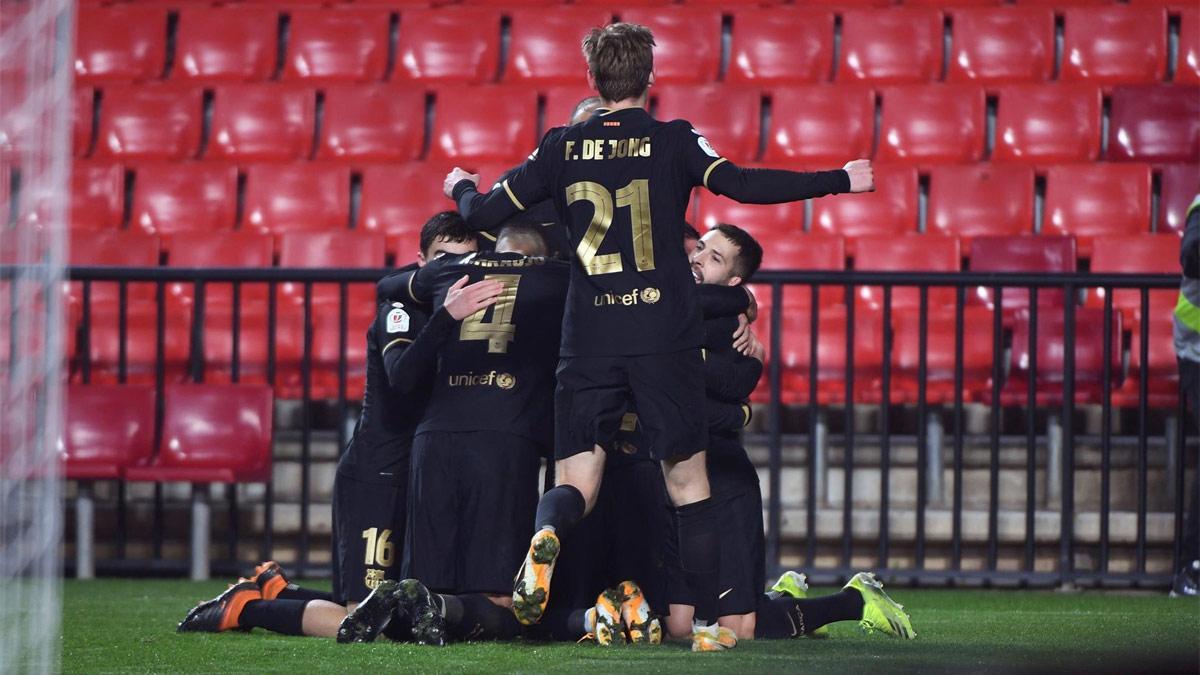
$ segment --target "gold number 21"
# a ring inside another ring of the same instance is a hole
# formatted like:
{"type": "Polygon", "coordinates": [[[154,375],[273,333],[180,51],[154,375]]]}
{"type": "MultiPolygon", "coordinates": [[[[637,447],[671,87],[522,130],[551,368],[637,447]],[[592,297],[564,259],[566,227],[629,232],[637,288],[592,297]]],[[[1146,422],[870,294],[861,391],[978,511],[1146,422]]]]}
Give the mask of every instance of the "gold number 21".
{"type": "MultiPolygon", "coordinates": [[[[566,188],[566,200],[568,205],[584,199],[593,205],[594,211],[588,229],[575,251],[589,276],[623,271],[623,265],[619,253],[598,254],[599,247],[607,234],[614,216],[614,197],[604,186],[592,181],[581,181],[572,184],[566,188]]],[[[636,269],[643,272],[655,269],[651,216],[649,204],[649,179],[635,179],[615,192],[615,208],[629,207],[632,227],[633,249],[636,269]]]]}

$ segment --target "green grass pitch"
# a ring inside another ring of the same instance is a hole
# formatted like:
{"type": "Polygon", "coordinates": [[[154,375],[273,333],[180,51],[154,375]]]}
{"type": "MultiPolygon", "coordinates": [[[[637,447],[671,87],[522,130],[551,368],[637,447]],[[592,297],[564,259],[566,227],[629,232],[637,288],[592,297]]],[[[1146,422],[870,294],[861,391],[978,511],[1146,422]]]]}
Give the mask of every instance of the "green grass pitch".
{"type": "Polygon", "coordinates": [[[889,586],[888,591],[910,611],[918,639],[906,642],[861,633],[854,623],[834,624],[831,639],[745,642],[728,654],[690,654],[682,643],[653,647],[617,647],[602,649],[588,644],[460,644],[441,649],[386,642],[367,645],[338,645],[331,640],[279,636],[271,633],[177,634],[174,627],[196,601],[214,596],[226,587],[222,582],[106,579],[64,582],[62,668],[65,673],[150,672],[345,673],[362,672],[596,672],[770,672],[837,673],[1029,671],[1081,672],[1194,671],[1200,668],[1200,600],[1172,600],[1162,595],[1092,592],[1070,593],[992,590],[919,590],[889,586]]]}

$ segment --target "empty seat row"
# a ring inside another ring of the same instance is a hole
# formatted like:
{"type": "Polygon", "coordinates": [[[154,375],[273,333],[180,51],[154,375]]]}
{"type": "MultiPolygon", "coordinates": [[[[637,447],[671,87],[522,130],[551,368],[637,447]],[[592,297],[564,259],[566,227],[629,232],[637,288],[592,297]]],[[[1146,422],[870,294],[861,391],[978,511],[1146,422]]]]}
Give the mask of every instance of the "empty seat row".
{"type": "MultiPolygon", "coordinates": [[[[235,306],[233,283],[205,284],[204,325],[198,336],[193,334],[196,293],[192,282],[165,282],[161,363],[168,382],[182,382],[192,377],[192,354],[203,352],[200,362],[205,381],[273,382],[278,396],[299,399],[307,388],[314,398],[337,398],[341,388],[339,371],[345,358],[346,395],[351,398],[361,396],[365,371],[365,331],[374,318],[374,282],[360,282],[347,285],[346,324],[334,319],[342,311],[340,287],[335,283],[278,283],[273,310],[267,283],[242,283],[235,306]],[[311,350],[305,362],[305,330],[312,331],[311,350]],[[340,350],[343,329],[346,335],[346,351],[340,350]]],[[[78,353],[70,354],[72,381],[101,382],[153,382],[159,361],[157,290],[155,283],[131,283],[126,286],[125,343],[120,342],[120,287],[113,281],[90,282],[86,302],[83,282],[75,281],[64,287],[73,329],[78,335],[78,353]]],[[[290,268],[383,268],[385,239],[379,234],[344,232],[292,233],[278,237],[278,265],[290,268]]],[[[173,267],[271,267],[275,259],[273,238],[248,232],[176,234],[166,262],[173,267]]],[[[133,232],[77,233],[71,238],[70,260],[71,266],[157,267],[161,257],[160,238],[133,232]]]]}
{"type": "MultiPolygon", "coordinates": [[[[991,159],[1032,163],[1098,159],[1101,155],[1103,122],[1108,121],[1107,159],[1131,161],[1200,161],[1200,88],[1176,85],[1116,88],[1111,95],[1111,113],[1104,118],[1101,91],[1085,85],[1017,85],[1001,88],[996,98],[994,147],[988,147],[987,97],[980,86],[937,84],[882,88],[823,85],[770,89],[724,85],[655,88],[651,108],[660,119],[686,118],[731,160],[797,163],[844,160],[856,157],[927,163],[991,159]],[[875,118],[877,106],[883,109],[877,139],[875,118]],[[764,104],[769,106],[770,120],[762,127],[764,104]]],[[[533,89],[501,86],[440,88],[433,95],[433,124],[426,140],[426,95],[423,90],[375,86],[312,88],[269,84],[219,86],[208,103],[202,89],[167,85],[104,88],[98,97],[85,89],[76,97],[75,148],[77,156],[147,159],[278,160],[312,157],[353,162],[404,161],[421,158],[519,162],[537,142],[539,94],[533,89]],[[91,139],[94,115],[97,137],[91,139]]],[[[543,94],[544,128],[563,124],[586,89],[552,89],[543,94]]]]}
{"type": "Polygon", "coordinates": [[[586,30],[618,18],[649,26],[656,36],[656,71],[659,82],[734,82],[821,82],[829,79],[889,83],[941,80],[989,82],[1087,80],[1105,84],[1163,82],[1171,72],[1173,81],[1200,83],[1200,13],[1188,8],[1181,13],[1177,52],[1168,48],[1168,11],[1160,6],[1117,6],[1062,9],[1063,41],[1061,65],[1056,64],[1055,12],[1049,7],[998,7],[853,9],[834,11],[817,7],[737,8],[730,13],[730,48],[723,65],[722,10],[692,7],[619,9],[603,6],[558,7],[552,12],[531,8],[506,9],[509,41],[502,51],[502,10],[477,7],[406,9],[397,15],[391,7],[297,8],[286,11],[260,5],[221,7],[186,6],[179,10],[171,59],[167,9],[160,5],[82,6],[75,69],[78,79],[90,81],[173,79],[210,82],[272,79],[329,81],[430,80],[479,83],[495,81],[502,64],[504,82],[580,82],[584,65],[578,46],[586,30]],[[947,21],[951,46],[943,57],[947,21]],[[1179,56],[1173,70],[1168,62],[1175,52],[1179,56]]]}
{"type": "MultiPolygon", "coordinates": [[[[1036,173],[1029,166],[984,164],[934,166],[928,173],[928,202],[923,229],[918,208],[922,185],[916,167],[884,163],[876,166],[876,192],[858,195],[841,195],[813,200],[810,219],[802,202],[773,205],[742,204],[701,190],[688,216],[705,229],[723,221],[743,226],[759,236],[786,235],[804,231],[843,235],[853,240],[866,235],[925,232],[970,238],[983,235],[1070,234],[1081,237],[1081,253],[1087,258],[1092,237],[1155,231],[1181,233],[1185,211],[1200,187],[1200,165],[1170,164],[1157,171],[1159,189],[1154,191],[1154,172],[1145,164],[1070,164],[1049,166],[1043,174],[1046,186],[1041,225],[1035,221],[1036,173]],[[1151,223],[1153,197],[1158,196],[1158,221],[1151,223]]],[[[315,163],[252,165],[239,174],[237,167],[210,163],[149,163],[126,168],[108,162],[76,161],[72,177],[72,231],[128,229],[162,235],[239,229],[238,204],[243,203],[240,230],[269,234],[316,230],[355,230],[385,234],[393,253],[398,245],[412,251],[420,226],[434,213],[454,207],[442,194],[441,182],[450,164],[421,162],[369,167],[357,175],[342,165],[315,163]],[[125,182],[129,181],[131,201],[125,205],[125,182]]],[[[507,167],[502,164],[470,166],[481,173],[484,185],[490,185],[507,167]]]]}
{"type": "MultiPolygon", "coordinates": [[[[1171,311],[1174,290],[1152,290],[1148,309],[1141,306],[1140,290],[1118,290],[1114,293],[1110,351],[1112,401],[1117,406],[1136,407],[1142,367],[1140,327],[1144,316],[1148,322],[1146,374],[1151,394],[1147,403],[1154,408],[1174,406],[1178,384],[1173,352],[1171,311]],[[1128,374],[1122,386],[1122,334],[1132,333],[1128,374]]],[[[971,243],[973,271],[1074,272],[1073,242],[1070,238],[988,237],[971,243]]],[[[854,262],[861,271],[958,271],[961,260],[958,242],[953,237],[911,236],[903,237],[870,237],[854,262]]],[[[785,288],[782,334],[783,401],[802,405],[810,401],[811,290],[801,286],[785,288]]],[[[841,303],[840,288],[830,287],[818,294],[818,364],[814,385],[820,405],[845,402],[847,307],[841,303]]],[[[943,405],[954,401],[955,288],[937,287],[928,289],[926,402],[943,405]]],[[[892,378],[888,399],[894,403],[916,403],[920,352],[920,306],[918,289],[901,287],[891,292],[892,378]]],[[[857,288],[854,343],[855,401],[877,404],[882,401],[883,310],[882,288],[865,286],[857,288]]],[[[963,315],[963,399],[990,402],[993,356],[991,289],[968,289],[963,315]]],[[[1093,272],[1172,274],[1178,272],[1179,239],[1168,234],[1098,240],[1093,272]]],[[[1037,348],[1038,406],[1062,403],[1064,336],[1063,292],[1043,289],[1038,295],[1037,348]]],[[[1076,309],[1076,399],[1083,404],[1103,402],[1104,289],[1090,289],[1084,307],[1076,309]]],[[[1009,291],[1003,295],[1003,327],[1012,334],[1012,358],[1001,394],[1002,405],[1025,405],[1030,365],[1030,299],[1028,291],[1009,291]]],[[[783,265],[769,256],[764,265],[813,270],[841,269],[840,238],[809,234],[783,265]]],[[[771,303],[769,288],[758,288],[761,335],[768,335],[771,303]]],[[[769,393],[765,376],[755,398],[764,401],[769,393]]]]}
{"type": "MultiPolygon", "coordinates": [[[[1031,168],[1002,164],[934,166],[928,174],[928,200],[923,231],[969,238],[986,235],[1067,234],[1079,236],[1081,256],[1089,257],[1093,237],[1151,232],[1152,174],[1148,166],[1133,164],[1059,164],[1046,169],[1042,222],[1039,229],[1035,220],[1036,175],[1031,168]]],[[[851,237],[851,254],[854,240],[866,235],[915,233],[920,227],[918,171],[911,167],[881,164],[876,166],[876,192],[813,199],[811,216],[806,222],[803,204],[747,205],[701,191],[692,217],[706,228],[722,221],[740,225],[761,236],[803,230],[851,237]]],[[[1200,165],[1184,164],[1167,166],[1159,173],[1160,185],[1157,231],[1181,233],[1186,208],[1200,189],[1200,165]]]]}

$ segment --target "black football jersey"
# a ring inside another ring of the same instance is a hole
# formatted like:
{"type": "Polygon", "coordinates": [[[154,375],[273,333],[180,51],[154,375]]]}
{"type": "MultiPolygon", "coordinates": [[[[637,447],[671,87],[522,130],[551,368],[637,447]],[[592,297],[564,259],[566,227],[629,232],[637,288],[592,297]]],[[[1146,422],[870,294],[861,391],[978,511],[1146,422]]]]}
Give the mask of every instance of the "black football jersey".
{"type": "Polygon", "coordinates": [[[338,471],[363,482],[397,484],[405,480],[414,433],[424,412],[429,393],[430,378],[414,375],[407,382],[389,382],[388,365],[396,363],[426,324],[428,313],[411,302],[405,303],[384,298],[379,302],[376,318],[367,331],[367,355],[366,382],[362,411],[353,435],[338,464],[338,471]]]}
{"type": "Polygon", "coordinates": [[[417,431],[499,431],[527,437],[550,451],[553,444],[553,395],[564,304],[570,268],[566,262],[547,258],[531,258],[512,253],[482,252],[438,259],[413,275],[408,288],[412,299],[441,307],[449,287],[466,274],[472,283],[485,279],[499,280],[505,287],[497,303],[463,320],[441,344],[431,397],[417,431]]]}
{"type": "Polygon", "coordinates": [[[584,123],[549,130],[532,157],[486,196],[479,194],[464,180],[453,191],[458,207],[474,230],[495,227],[512,214],[551,198],[561,222],[566,226],[573,255],[571,282],[563,329],[562,356],[611,356],[667,353],[701,346],[703,334],[693,278],[682,243],[687,208],[693,188],[701,185],[740,201],[756,203],[791,201],[850,189],[846,171],[803,174],[788,171],[744,170],[731,166],[686,120],[658,121],[641,108],[601,110],[584,123]]]}

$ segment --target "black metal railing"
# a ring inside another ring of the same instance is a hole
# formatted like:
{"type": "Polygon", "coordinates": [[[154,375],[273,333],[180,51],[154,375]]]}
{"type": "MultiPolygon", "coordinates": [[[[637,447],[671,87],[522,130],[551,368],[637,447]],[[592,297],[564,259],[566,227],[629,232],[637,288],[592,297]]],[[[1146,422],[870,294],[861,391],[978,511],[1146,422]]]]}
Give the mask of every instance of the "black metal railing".
{"type": "MultiPolygon", "coordinates": [[[[1147,568],[1148,458],[1149,448],[1148,369],[1150,290],[1178,288],[1178,277],[1170,275],[833,272],[762,271],[754,281],[771,289],[760,301],[769,306],[768,418],[765,439],[769,460],[767,525],[769,566],[779,567],[788,546],[817,579],[852,574],[854,560],[870,552],[880,573],[931,584],[963,579],[1031,584],[1102,583],[1162,584],[1170,576],[1147,568]],[[1079,291],[1104,288],[1103,318],[1102,429],[1098,440],[1101,457],[1097,565],[1076,570],[1076,553],[1085,547],[1074,531],[1076,491],[1074,481],[1076,438],[1071,426],[1076,406],[1075,321],[1079,291]],[[1113,342],[1112,327],[1119,315],[1113,304],[1113,289],[1140,290],[1139,393],[1136,437],[1121,436],[1122,443],[1135,445],[1136,532],[1133,571],[1116,573],[1109,568],[1114,545],[1111,536],[1113,355],[1124,347],[1113,342]],[[929,565],[929,472],[931,444],[926,432],[929,293],[940,288],[954,289],[954,397],[949,406],[952,489],[948,565],[929,565]],[[894,295],[897,288],[915,288],[919,295],[919,360],[915,411],[917,423],[914,534],[897,539],[890,530],[895,440],[891,407],[894,295]],[[1064,425],[1057,489],[1060,533],[1055,569],[1047,572],[1035,565],[1040,548],[1036,539],[1037,421],[1039,314],[1062,311],[1064,350],[1060,415],[1064,425]],[[1001,450],[1015,439],[1002,433],[1002,394],[1011,331],[1003,298],[1013,292],[1028,293],[1029,353],[1024,411],[1024,537],[1019,546],[1019,568],[1001,564],[1000,507],[1001,450]],[[968,435],[964,420],[964,325],[969,291],[978,287],[991,290],[992,356],[990,386],[990,427],[985,439],[968,435]],[[856,289],[866,286],[882,287],[882,306],[878,311],[883,324],[879,378],[880,434],[855,434],[856,381],[856,289]],[[807,433],[785,433],[783,387],[784,287],[808,286],[808,368],[806,404],[785,407],[807,413],[807,433]],[[841,409],[844,416],[840,534],[823,540],[818,535],[819,421],[826,408],[841,409]],[[840,405],[823,405],[818,394],[819,333],[822,286],[845,289],[845,382],[840,405]],[[964,533],[964,471],[968,444],[987,446],[987,530],[984,544],[973,548],[964,533]],[[878,531],[865,543],[855,531],[854,492],[856,465],[864,450],[879,451],[878,531]],[[783,532],[785,442],[788,461],[804,460],[803,542],[783,532]],[[1039,293],[1062,291],[1065,303],[1039,303],[1039,293]],[[973,551],[983,560],[982,569],[965,569],[964,560],[973,551]],[[909,564],[896,564],[898,547],[910,547],[909,564]]],[[[125,382],[129,375],[128,326],[131,284],[154,284],[155,325],[154,382],[161,395],[167,371],[167,284],[191,284],[193,300],[186,373],[190,381],[204,381],[206,300],[210,284],[232,284],[230,380],[237,382],[246,376],[242,355],[245,289],[249,284],[268,284],[265,382],[278,385],[277,343],[281,283],[300,284],[303,331],[300,364],[300,515],[296,566],[303,573],[320,573],[325,567],[310,564],[312,483],[312,444],[314,284],[337,284],[338,350],[335,399],[343,420],[347,409],[348,341],[362,339],[366,326],[348,326],[350,285],[374,283],[389,269],[215,269],[80,267],[68,269],[69,281],[79,284],[80,314],[73,376],[85,384],[95,376],[90,347],[95,284],[117,283],[118,347],[115,380],[125,382]]],[[[1174,416],[1174,535],[1173,563],[1178,563],[1186,470],[1186,416],[1181,398],[1174,416]]],[[[236,488],[229,488],[228,565],[216,564],[214,570],[237,567],[239,507],[236,488]]],[[[162,485],[155,486],[152,557],[162,559],[165,520],[162,485]]],[[[274,486],[267,484],[260,556],[272,558],[274,486]]],[[[118,485],[116,552],[123,559],[128,539],[124,484],[118,485]]],[[[0,267],[0,280],[30,275],[29,268],[0,267]]],[[[129,561],[116,569],[149,567],[174,568],[161,562],[129,561]]],[[[344,423],[338,423],[338,451],[345,445],[344,423]]]]}

